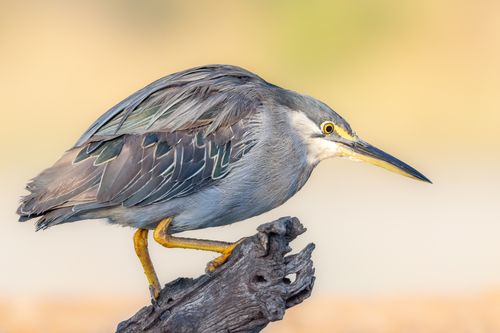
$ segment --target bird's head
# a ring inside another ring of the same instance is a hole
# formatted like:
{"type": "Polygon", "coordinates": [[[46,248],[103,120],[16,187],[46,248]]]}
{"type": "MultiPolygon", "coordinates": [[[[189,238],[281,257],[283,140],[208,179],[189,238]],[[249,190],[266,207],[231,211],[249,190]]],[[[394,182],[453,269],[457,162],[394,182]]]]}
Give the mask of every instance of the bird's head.
{"type": "Polygon", "coordinates": [[[363,161],[411,178],[431,183],[431,181],[421,173],[407,164],[361,139],[351,128],[349,124],[339,115],[325,104],[309,97],[306,102],[300,110],[292,111],[291,116],[292,124],[306,143],[308,151],[308,159],[310,163],[315,164],[324,159],[332,157],[342,157],[351,159],[357,161],[363,161]]]}

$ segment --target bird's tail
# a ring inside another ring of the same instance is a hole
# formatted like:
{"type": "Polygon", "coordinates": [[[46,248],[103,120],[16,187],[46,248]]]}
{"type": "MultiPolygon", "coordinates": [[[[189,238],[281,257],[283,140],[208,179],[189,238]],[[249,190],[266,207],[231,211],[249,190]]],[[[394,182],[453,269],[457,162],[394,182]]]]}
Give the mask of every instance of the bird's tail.
{"type": "Polygon", "coordinates": [[[51,167],[45,170],[40,174],[29,182],[26,188],[30,193],[22,198],[17,211],[20,223],[31,219],[40,218],[36,223],[37,230],[44,229],[54,225],[69,222],[69,220],[75,213],[72,208],[78,203],[85,203],[92,198],[100,177],[100,168],[93,165],[91,160],[73,163],[79,149],[72,149],[65,154],[51,167]]]}

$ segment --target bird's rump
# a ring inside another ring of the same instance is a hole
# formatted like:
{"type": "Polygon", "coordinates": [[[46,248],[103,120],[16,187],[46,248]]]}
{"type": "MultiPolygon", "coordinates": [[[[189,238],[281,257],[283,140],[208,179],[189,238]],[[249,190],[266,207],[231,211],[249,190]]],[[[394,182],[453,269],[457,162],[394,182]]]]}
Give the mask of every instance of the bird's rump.
{"type": "Polygon", "coordinates": [[[125,207],[142,206],[163,202],[190,194],[216,182],[227,175],[233,165],[252,148],[256,141],[255,129],[255,117],[265,97],[259,95],[259,89],[245,89],[245,85],[266,85],[264,81],[247,71],[231,66],[211,66],[197,68],[165,77],[134,94],[107,112],[87,130],[74,147],[50,168],[44,171],[30,182],[26,188],[31,192],[22,199],[18,212],[21,222],[38,216],[37,229],[46,228],[52,225],[77,220],[82,213],[107,207],[121,205],[125,207]],[[251,90],[254,96],[250,96],[245,90],[251,90]]]}

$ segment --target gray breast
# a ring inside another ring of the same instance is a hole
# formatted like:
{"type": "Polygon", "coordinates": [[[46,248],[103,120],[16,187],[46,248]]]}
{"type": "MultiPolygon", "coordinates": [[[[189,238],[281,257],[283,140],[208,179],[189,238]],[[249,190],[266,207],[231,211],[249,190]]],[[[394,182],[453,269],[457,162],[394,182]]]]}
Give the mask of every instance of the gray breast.
{"type": "Polygon", "coordinates": [[[215,186],[206,189],[197,194],[184,199],[181,210],[175,218],[172,227],[172,232],[223,225],[243,220],[266,212],[282,204],[297,192],[307,181],[313,168],[307,161],[306,154],[306,148],[300,139],[292,130],[288,121],[288,110],[280,108],[271,108],[269,112],[264,113],[261,125],[258,131],[260,139],[251,151],[233,166],[228,176],[215,186]]]}

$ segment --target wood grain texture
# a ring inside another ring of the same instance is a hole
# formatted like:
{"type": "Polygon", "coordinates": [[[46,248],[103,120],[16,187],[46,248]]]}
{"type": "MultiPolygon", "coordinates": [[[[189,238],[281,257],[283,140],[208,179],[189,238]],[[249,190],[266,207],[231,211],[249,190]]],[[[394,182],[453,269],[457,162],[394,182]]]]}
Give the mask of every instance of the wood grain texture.
{"type": "Polygon", "coordinates": [[[118,325],[117,333],[155,332],[174,332],[178,333],[197,332],[259,332],[271,322],[281,320],[287,309],[300,303],[310,296],[315,280],[311,256],[315,244],[310,244],[297,254],[285,255],[291,251],[289,243],[306,230],[296,218],[287,217],[259,226],[257,234],[247,238],[237,247],[228,261],[212,273],[208,273],[195,279],[179,278],[167,284],[162,290],[157,304],[143,307],[134,316],[118,325]]]}

